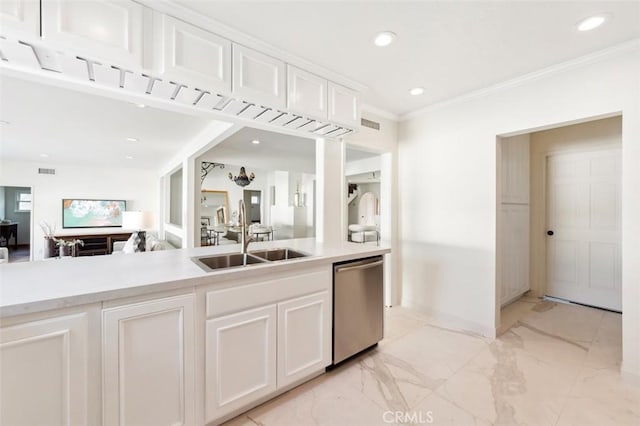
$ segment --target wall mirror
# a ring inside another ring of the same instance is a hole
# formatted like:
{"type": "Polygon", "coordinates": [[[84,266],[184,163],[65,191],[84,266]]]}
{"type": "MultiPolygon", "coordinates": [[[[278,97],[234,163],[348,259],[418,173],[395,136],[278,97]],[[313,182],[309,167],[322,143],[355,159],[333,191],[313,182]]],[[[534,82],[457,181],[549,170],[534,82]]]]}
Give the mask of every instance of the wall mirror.
{"type": "Polygon", "coordinates": [[[201,192],[200,207],[201,205],[201,224],[205,226],[212,226],[225,224],[227,220],[229,208],[228,191],[224,190],[215,190],[203,189],[201,192]]]}

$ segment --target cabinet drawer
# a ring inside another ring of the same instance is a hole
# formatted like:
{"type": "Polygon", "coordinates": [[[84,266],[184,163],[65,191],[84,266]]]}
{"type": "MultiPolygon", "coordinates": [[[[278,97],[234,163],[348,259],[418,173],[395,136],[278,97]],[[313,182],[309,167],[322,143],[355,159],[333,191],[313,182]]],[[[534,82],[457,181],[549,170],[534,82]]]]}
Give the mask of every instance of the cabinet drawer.
{"type": "Polygon", "coordinates": [[[206,292],[206,313],[208,318],[227,314],[291,298],[310,294],[330,289],[332,284],[332,270],[327,267],[315,272],[283,277],[283,278],[212,291],[206,292]]]}

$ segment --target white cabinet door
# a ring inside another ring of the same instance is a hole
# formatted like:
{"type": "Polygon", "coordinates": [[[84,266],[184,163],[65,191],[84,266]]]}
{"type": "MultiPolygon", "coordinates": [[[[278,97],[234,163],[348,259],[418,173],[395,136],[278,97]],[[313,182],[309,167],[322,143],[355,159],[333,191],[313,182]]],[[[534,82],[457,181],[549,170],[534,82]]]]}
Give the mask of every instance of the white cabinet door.
{"type": "Polygon", "coordinates": [[[277,382],[278,388],[291,384],[309,375],[322,370],[331,363],[331,301],[329,291],[320,293],[283,302],[278,304],[278,367],[277,382]]]}
{"type": "Polygon", "coordinates": [[[209,320],[206,324],[206,356],[205,365],[206,387],[205,391],[206,423],[210,422],[223,416],[275,391],[276,387],[276,305],[259,308],[209,320]]]}
{"type": "Polygon", "coordinates": [[[327,80],[288,64],[287,69],[287,107],[289,111],[303,115],[306,117],[322,120],[326,120],[328,116],[327,109],[327,80]]]}
{"type": "MultiPolygon", "coordinates": [[[[1,425],[81,425],[94,423],[88,416],[88,396],[89,340],[88,336],[89,322],[87,314],[81,313],[30,322],[0,329],[0,421],[1,425]]],[[[98,364],[90,368],[100,368],[98,364]]]]}
{"type": "Polygon", "coordinates": [[[154,12],[154,69],[158,76],[168,80],[224,95],[229,95],[231,91],[231,42],[228,40],[184,22],[163,14],[154,12]]]}
{"type": "Polygon", "coordinates": [[[285,88],[285,63],[277,59],[240,45],[233,44],[233,95],[239,99],[274,108],[285,108],[285,99],[286,95],[285,88]]]}
{"type": "Polygon", "coordinates": [[[530,140],[530,135],[521,135],[502,139],[501,144],[501,160],[502,166],[501,181],[501,203],[512,203],[529,204],[530,158],[529,152],[530,140]]]}
{"type": "Polygon", "coordinates": [[[151,426],[172,425],[195,425],[194,390],[194,295],[185,295],[128,305],[103,310],[103,411],[104,425],[147,425],[151,426]]]}
{"type": "Polygon", "coordinates": [[[32,39],[40,36],[40,4],[38,0],[2,0],[0,3],[0,34],[4,36],[12,36],[21,37],[25,36],[32,39]]]}
{"type": "Polygon", "coordinates": [[[501,208],[501,218],[502,252],[501,257],[502,261],[501,292],[501,304],[503,305],[518,297],[530,289],[529,276],[529,205],[503,204],[501,208]]]}
{"type": "Polygon", "coordinates": [[[328,84],[328,119],[333,122],[352,127],[359,127],[360,123],[360,106],[357,92],[329,81],[328,84]]]}
{"type": "Polygon", "coordinates": [[[42,0],[42,36],[44,40],[95,59],[110,61],[114,65],[139,68],[143,67],[144,7],[139,4],[129,0],[102,0],[80,1],[56,0],[42,0]]]}

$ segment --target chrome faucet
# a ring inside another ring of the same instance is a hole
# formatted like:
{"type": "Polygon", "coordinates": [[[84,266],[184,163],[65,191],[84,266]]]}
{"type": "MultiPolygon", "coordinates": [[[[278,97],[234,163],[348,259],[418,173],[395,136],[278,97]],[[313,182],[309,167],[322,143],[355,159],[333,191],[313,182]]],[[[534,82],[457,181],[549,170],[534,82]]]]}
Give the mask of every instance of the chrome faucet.
{"type": "Polygon", "coordinates": [[[239,219],[241,231],[241,242],[240,240],[241,248],[241,254],[247,254],[248,250],[248,246],[251,241],[253,241],[253,237],[249,236],[248,230],[246,226],[246,211],[245,204],[243,198],[239,202],[239,219]]]}

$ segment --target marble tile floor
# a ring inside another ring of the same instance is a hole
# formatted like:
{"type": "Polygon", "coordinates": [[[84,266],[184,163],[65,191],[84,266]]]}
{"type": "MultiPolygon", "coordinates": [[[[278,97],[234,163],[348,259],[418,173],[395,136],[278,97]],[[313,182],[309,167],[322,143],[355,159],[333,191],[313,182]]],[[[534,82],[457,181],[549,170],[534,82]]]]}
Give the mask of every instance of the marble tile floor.
{"type": "Polygon", "coordinates": [[[386,338],[373,350],[228,422],[226,426],[304,426],[308,425],[363,426],[409,424],[460,425],[598,425],[640,425],[640,387],[622,382],[619,372],[621,357],[621,315],[584,307],[537,300],[525,301],[529,306],[516,306],[517,318],[508,330],[494,341],[464,331],[448,329],[434,324],[428,317],[404,308],[392,308],[386,311],[386,338]]]}

